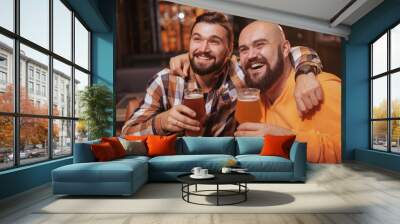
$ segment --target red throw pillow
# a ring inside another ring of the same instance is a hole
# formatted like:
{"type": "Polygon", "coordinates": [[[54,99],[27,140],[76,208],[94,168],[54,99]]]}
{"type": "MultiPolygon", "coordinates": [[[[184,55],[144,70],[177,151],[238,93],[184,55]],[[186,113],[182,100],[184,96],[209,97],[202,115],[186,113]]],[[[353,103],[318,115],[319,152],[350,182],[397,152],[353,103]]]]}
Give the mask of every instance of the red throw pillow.
{"type": "Polygon", "coordinates": [[[115,151],[115,155],[119,158],[124,157],[126,156],[126,152],[122,145],[118,139],[118,137],[104,137],[100,140],[103,142],[107,142],[110,143],[110,144],[114,150],[115,151]]]}
{"type": "Polygon", "coordinates": [[[176,150],[175,146],[177,137],[176,135],[171,135],[169,136],[148,136],[146,142],[147,142],[148,152],[148,156],[155,157],[153,156],[170,155],[174,155],[176,154],[176,150]]]}
{"type": "Polygon", "coordinates": [[[262,149],[260,153],[260,155],[265,156],[277,156],[284,157],[288,159],[290,154],[290,149],[297,135],[279,136],[266,135],[265,137],[264,135],[264,144],[262,149]]]}
{"type": "Polygon", "coordinates": [[[91,145],[91,149],[97,161],[109,161],[117,158],[117,157],[113,148],[111,144],[107,142],[103,142],[98,144],[93,144],[91,145]]]}

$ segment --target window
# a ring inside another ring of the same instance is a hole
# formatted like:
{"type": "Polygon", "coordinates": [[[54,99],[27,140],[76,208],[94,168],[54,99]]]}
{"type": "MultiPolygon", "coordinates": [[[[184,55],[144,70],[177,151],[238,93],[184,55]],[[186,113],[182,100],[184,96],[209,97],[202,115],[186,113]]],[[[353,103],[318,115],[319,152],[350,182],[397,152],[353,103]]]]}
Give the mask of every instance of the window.
{"type": "Polygon", "coordinates": [[[1,92],[5,92],[6,91],[7,79],[7,56],[3,54],[0,54],[0,90],[1,92]]]}
{"type": "Polygon", "coordinates": [[[1,92],[5,92],[6,91],[7,81],[7,56],[3,54],[0,53],[0,90],[1,92]]]}
{"type": "Polygon", "coordinates": [[[46,97],[46,86],[42,85],[42,96],[46,97]]]}
{"type": "Polygon", "coordinates": [[[34,92],[34,85],[32,81],[29,81],[28,84],[28,92],[29,94],[33,94],[34,92]]]}
{"type": "Polygon", "coordinates": [[[1,92],[5,92],[6,91],[7,81],[7,73],[3,70],[0,69],[0,90],[1,92]]]}
{"type": "Polygon", "coordinates": [[[34,75],[33,68],[32,66],[29,66],[29,72],[28,70],[29,78],[29,79],[33,80],[34,79],[34,75]]]}
{"type": "Polygon", "coordinates": [[[72,25],[71,21],[72,17],[72,12],[59,0],[53,0],[53,20],[54,26],[53,24],[54,48],[54,52],[59,55],[71,61],[72,35],[72,25]]]}
{"type": "Polygon", "coordinates": [[[388,30],[370,45],[371,59],[371,117],[371,149],[395,153],[400,153],[400,92],[398,88],[400,84],[400,23],[398,25],[388,30]]]}
{"type": "MultiPolygon", "coordinates": [[[[1,75],[0,82],[0,113],[12,113],[14,110],[14,87],[13,78],[14,74],[13,67],[11,64],[13,62],[12,58],[14,57],[13,50],[14,52],[14,46],[13,39],[5,36],[0,33],[0,77],[1,75]]],[[[0,21],[1,21],[4,15],[1,15],[3,12],[3,8],[2,8],[4,1],[0,1],[0,21]]],[[[2,145],[0,141],[0,150],[2,145]]],[[[10,144],[7,143],[7,145],[12,145],[10,144]]],[[[0,165],[0,170],[2,166],[0,165]]],[[[1,165],[1,161],[0,159],[0,163],[1,165]]],[[[0,138],[1,140],[1,135],[0,138]]]]}
{"type": "Polygon", "coordinates": [[[14,31],[14,24],[13,20],[14,14],[14,0],[1,0],[0,3],[0,26],[11,31],[14,31]]]}
{"type": "MultiPolygon", "coordinates": [[[[72,93],[71,89],[65,89],[64,87],[65,83],[69,83],[71,86],[72,82],[72,70],[71,66],[69,66],[55,59],[53,61],[54,68],[53,73],[53,80],[54,78],[53,85],[54,94],[53,96],[53,106],[55,106],[54,104],[58,104],[59,103],[58,99],[59,95],[59,93],[61,94],[60,99],[63,104],[64,102],[64,96],[67,96],[68,98],[71,102],[68,102],[68,106],[62,116],[66,116],[71,117],[72,115],[72,109],[70,105],[72,104],[72,93]]],[[[58,108],[55,110],[53,110],[53,114],[59,114],[60,112],[58,108]]]]}
{"type": "Polygon", "coordinates": [[[77,64],[86,69],[89,69],[89,33],[87,30],[77,18],[75,18],[75,60],[76,64],[77,64]]]}
{"type": "Polygon", "coordinates": [[[36,95],[40,95],[40,84],[36,84],[36,95]]]}
{"type": "Polygon", "coordinates": [[[47,49],[49,48],[49,13],[44,13],[49,11],[49,0],[34,0],[36,1],[28,0],[20,0],[20,34],[24,37],[41,46],[47,49]]]}
{"type": "Polygon", "coordinates": [[[7,57],[4,55],[0,55],[0,67],[6,68],[7,66],[7,57]]]}
{"type": "Polygon", "coordinates": [[[5,86],[7,83],[7,74],[5,72],[1,71],[0,72],[0,84],[5,86]]]}
{"type": "MultiPolygon", "coordinates": [[[[21,117],[20,120],[20,140],[19,153],[21,165],[47,160],[49,157],[49,153],[48,134],[47,136],[48,128],[48,119],[41,118],[25,117],[21,117]]],[[[35,104],[40,104],[39,100],[35,104]]]]}
{"type": "Polygon", "coordinates": [[[14,131],[13,117],[11,116],[6,116],[0,115],[0,125],[1,123],[0,136],[3,136],[2,137],[0,141],[0,169],[5,169],[10,168],[14,166],[14,140],[13,142],[14,135],[14,131]]]}
{"type": "Polygon", "coordinates": [[[40,70],[38,69],[36,69],[36,80],[39,81],[40,81],[40,70]]]}
{"type": "Polygon", "coordinates": [[[90,86],[90,32],[87,27],[69,6],[67,1],[59,0],[0,0],[0,63],[0,170],[9,169],[71,155],[78,130],[80,139],[86,139],[86,129],[75,127],[79,120],[79,113],[74,114],[76,101],[80,98],[75,87],[90,86]],[[1,83],[6,83],[7,88],[1,88],[1,83]],[[15,78],[18,82],[18,88],[15,88],[15,78]],[[19,96],[16,100],[13,95],[19,96]],[[20,22],[14,24],[14,20],[20,22]],[[19,61],[13,59],[18,57],[19,61]],[[19,94],[15,94],[16,89],[19,94]]]}
{"type": "Polygon", "coordinates": [[[53,153],[53,157],[60,157],[65,155],[69,155],[73,152],[71,152],[72,136],[72,124],[71,120],[65,120],[55,119],[57,120],[53,120],[53,142],[54,148],[53,153]]]}
{"type": "Polygon", "coordinates": [[[80,101],[80,94],[85,88],[85,87],[89,85],[89,74],[84,73],[80,71],[76,70],[75,73],[75,117],[79,117],[81,113],[81,109],[79,105],[80,101]]]}

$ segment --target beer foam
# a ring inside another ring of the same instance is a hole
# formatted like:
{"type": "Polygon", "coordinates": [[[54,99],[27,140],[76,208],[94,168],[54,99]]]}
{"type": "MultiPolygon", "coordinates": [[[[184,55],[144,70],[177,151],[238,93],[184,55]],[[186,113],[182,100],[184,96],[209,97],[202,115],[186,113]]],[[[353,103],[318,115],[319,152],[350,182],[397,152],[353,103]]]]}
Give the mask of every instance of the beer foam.
{"type": "Polygon", "coordinates": [[[257,96],[240,96],[239,95],[238,100],[243,101],[258,101],[259,99],[259,97],[257,96]]]}
{"type": "Polygon", "coordinates": [[[198,93],[191,93],[193,94],[185,95],[185,99],[194,99],[203,98],[203,95],[198,93]]]}

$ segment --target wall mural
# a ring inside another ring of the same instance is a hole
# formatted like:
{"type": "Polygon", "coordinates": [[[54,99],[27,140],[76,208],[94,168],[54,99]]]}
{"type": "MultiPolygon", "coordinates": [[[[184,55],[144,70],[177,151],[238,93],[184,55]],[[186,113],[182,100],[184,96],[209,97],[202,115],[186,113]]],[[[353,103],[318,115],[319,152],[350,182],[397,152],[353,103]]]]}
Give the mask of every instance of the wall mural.
{"type": "Polygon", "coordinates": [[[322,163],[341,163],[341,81],[340,77],[341,63],[340,51],[341,39],[335,36],[284,26],[266,21],[258,21],[173,3],[160,1],[118,1],[118,35],[117,106],[118,135],[163,135],[176,134],[182,136],[236,136],[295,135],[298,141],[307,142],[307,158],[309,162],[322,163]]]}

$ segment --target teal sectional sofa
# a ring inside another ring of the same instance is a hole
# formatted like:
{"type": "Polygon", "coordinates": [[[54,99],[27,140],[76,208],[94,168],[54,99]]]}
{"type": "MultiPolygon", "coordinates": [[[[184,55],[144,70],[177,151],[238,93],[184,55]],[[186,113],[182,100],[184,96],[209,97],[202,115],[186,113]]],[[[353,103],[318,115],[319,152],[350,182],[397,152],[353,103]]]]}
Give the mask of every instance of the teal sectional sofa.
{"type": "Polygon", "coordinates": [[[176,177],[181,174],[190,172],[193,167],[199,166],[208,169],[212,172],[218,172],[227,164],[228,160],[236,160],[239,166],[248,170],[260,182],[304,182],[306,178],[306,143],[296,142],[291,146],[290,159],[273,156],[262,156],[258,155],[263,145],[263,138],[259,137],[183,137],[178,139],[176,145],[177,155],[152,157],[140,156],[128,156],[121,159],[105,162],[96,162],[89,145],[100,142],[96,141],[75,144],[74,163],[52,170],[52,185],[54,194],[81,195],[131,195],[147,182],[176,181],[176,177]]]}

